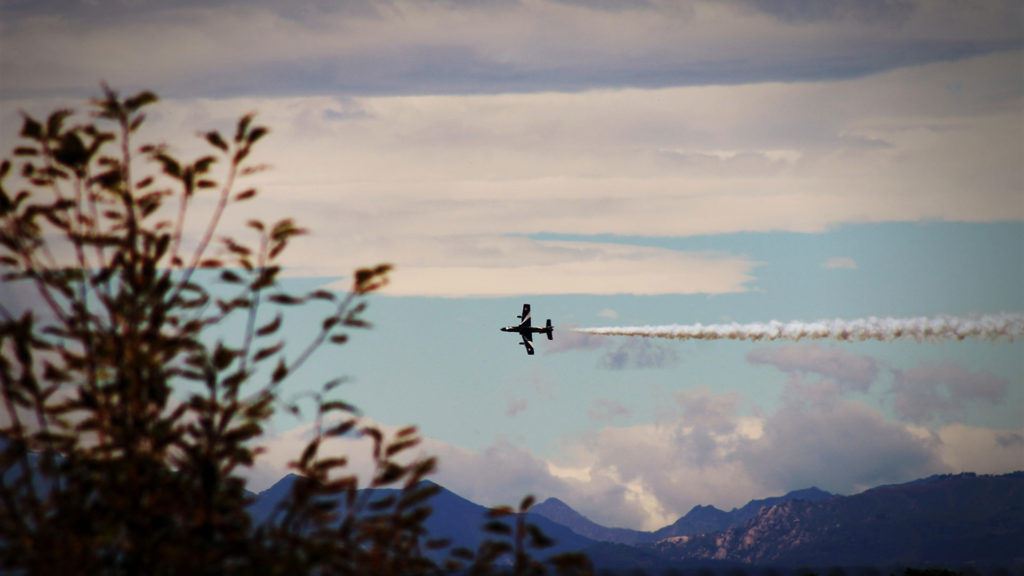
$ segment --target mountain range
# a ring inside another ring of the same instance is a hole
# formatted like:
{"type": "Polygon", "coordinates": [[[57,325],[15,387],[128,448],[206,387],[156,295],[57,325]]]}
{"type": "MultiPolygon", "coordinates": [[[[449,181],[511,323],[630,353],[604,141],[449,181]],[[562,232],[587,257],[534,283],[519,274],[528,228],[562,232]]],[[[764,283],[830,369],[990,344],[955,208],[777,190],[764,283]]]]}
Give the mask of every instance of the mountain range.
{"type": "MultiPolygon", "coordinates": [[[[588,555],[599,570],[615,573],[661,573],[701,566],[733,571],[753,567],[870,567],[885,569],[905,566],[1024,570],[1024,471],[998,476],[964,474],[935,476],[899,485],[883,486],[850,496],[835,495],[813,487],[755,501],[727,512],[711,506],[696,506],[672,524],[651,532],[602,526],[581,515],[565,503],[552,497],[533,507],[526,518],[557,542],[549,553],[580,550],[588,555]]],[[[450,538],[454,545],[475,549],[485,536],[481,530],[488,509],[441,487],[430,503],[434,511],[425,524],[431,538],[450,538]]],[[[250,510],[256,522],[266,518],[287,494],[296,477],[291,474],[255,497],[250,510]]]]}

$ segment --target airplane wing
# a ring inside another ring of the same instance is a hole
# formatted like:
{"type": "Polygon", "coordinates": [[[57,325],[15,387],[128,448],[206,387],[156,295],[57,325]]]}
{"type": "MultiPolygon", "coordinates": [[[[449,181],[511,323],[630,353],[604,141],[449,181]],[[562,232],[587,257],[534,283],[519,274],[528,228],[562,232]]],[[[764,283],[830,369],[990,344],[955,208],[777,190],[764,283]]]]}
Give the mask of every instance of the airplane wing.
{"type": "Polygon", "coordinates": [[[531,328],[531,313],[529,304],[523,304],[523,311],[521,317],[520,315],[521,320],[520,327],[531,328]]]}
{"type": "Polygon", "coordinates": [[[534,348],[532,344],[532,334],[528,333],[521,333],[523,341],[522,343],[526,349],[528,355],[534,355],[534,348]]]}

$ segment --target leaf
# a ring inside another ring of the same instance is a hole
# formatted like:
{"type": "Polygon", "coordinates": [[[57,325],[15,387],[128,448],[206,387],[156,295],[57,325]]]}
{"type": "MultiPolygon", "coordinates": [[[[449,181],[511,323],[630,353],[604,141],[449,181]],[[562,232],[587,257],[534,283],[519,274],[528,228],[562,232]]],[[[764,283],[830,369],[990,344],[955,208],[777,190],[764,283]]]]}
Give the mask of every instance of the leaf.
{"type": "Polygon", "coordinates": [[[301,455],[299,463],[300,468],[307,468],[309,462],[315,455],[318,450],[320,441],[319,439],[314,439],[306,446],[301,455]]]}
{"type": "Polygon", "coordinates": [[[283,380],[288,375],[288,371],[287,367],[283,358],[279,361],[278,365],[272,375],[272,383],[277,384],[283,380]]]}
{"type": "Polygon", "coordinates": [[[402,510],[406,510],[424,502],[428,500],[440,492],[440,488],[435,484],[425,485],[420,488],[408,490],[404,491],[398,503],[398,509],[402,510]]]}
{"type": "Polygon", "coordinates": [[[257,192],[255,188],[250,188],[236,195],[234,199],[236,201],[242,201],[250,199],[254,197],[257,192]]]}
{"type": "Polygon", "coordinates": [[[339,424],[329,428],[324,433],[324,435],[330,437],[338,437],[343,436],[352,430],[357,423],[356,420],[348,420],[339,424]]]}
{"type": "Polygon", "coordinates": [[[217,158],[211,155],[207,155],[199,159],[193,164],[194,172],[197,174],[204,174],[208,172],[211,165],[216,162],[217,158]]]}
{"type": "Polygon", "coordinates": [[[82,141],[75,132],[68,131],[61,139],[59,147],[53,152],[54,159],[60,164],[72,169],[77,175],[84,175],[84,165],[89,161],[89,154],[85,146],[82,141]]]}
{"type": "Polygon", "coordinates": [[[283,305],[294,305],[303,303],[304,299],[296,297],[286,294],[275,294],[267,298],[272,302],[283,305]]]}
{"type": "Polygon", "coordinates": [[[277,331],[280,327],[282,323],[283,317],[281,314],[278,314],[273,321],[261,327],[257,330],[256,335],[261,337],[266,336],[272,334],[277,331]]]}
{"type": "Polygon", "coordinates": [[[242,283],[242,278],[238,274],[233,271],[228,269],[224,269],[221,274],[221,280],[230,283],[242,283]]]}
{"type": "Polygon", "coordinates": [[[483,528],[484,530],[493,534],[506,535],[510,535],[512,531],[511,527],[505,523],[497,520],[493,520],[486,523],[483,528]]]}
{"type": "Polygon", "coordinates": [[[284,346],[284,342],[280,342],[273,346],[263,348],[256,352],[253,358],[253,362],[258,362],[263,360],[279,352],[284,346]]]}
{"type": "Polygon", "coordinates": [[[159,100],[158,96],[152,92],[148,91],[144,91],[136,95],[125,100],[124,104],[125,108],[132,112],[133,112],[143,107],[154,103],[159,100]]]}
{"type": "Polygon", "coordinates": [[[323,388],[325,392],[331,391],[344,383],[345,379],[341,378],[337,378],[330,381],[325,384],[323,388]]]}
{"type": "Polygon", "coordinates": [[[164,173],[173,178],[180,180],[182,177],[182,170],[179,162],[175,159],[166,154],[161,152],[156,155],[155,159],[161,163],[164,173]]]}
{"type": "Polygon", "coordinates": [[[381,486],[391,484],[400,479],[405,474],[406,470],[405,468],[394,463],[389,462],[385,466],[384,470],[374,479],[374,485],[381,486]]]}
{"type": "Polygon", "coordinates": [[[268,133],[268,129],[262,126],[258,126],[249,132],[247,138],[247,142],[250,146],[260,139],[268,133]]]}
{"type": "Polygon", "coordinates": [[[513,515],[514,511],[508,506],[496,506],[498,507],[493,507],[487,511],[487,518],[498,518],[506,516],[513,515]]]}
{"type": "Polygon", "coordinates": [[[384,497],[371,501],[368,508],[373,511],[382,511],[390,509],[395,503],[395,496],[389,495],[384,497]]]}
{"type": "Polygon", "coordinates": [[[334,293],[327,290],[317,290],[310,294],[307,298],[314,299],[319,299],[329,301],[335,301],[335,297],[334,293]]]}
{"type": "Polygon", "coordinates": [[[218,342],[212,358],[212,366],[218,371],[222,371],[228,367],[237,355],[237,352],[229,349],[218,342]]]}
{"type": "Polygon", "coordinates": [[[224,152],[228,152],[228,146],[219,133],[215,131],[206,132],[205,136],[206,140],[213,146],[219,149],[224,152]]]}
{"type": "Polygon", "coordinates": [[[357,413],[358,411],[353,405],[339,400],[332,401],[329,401],[321,405],[320,411],[323,415],[331,411],[342,411],[352,413],[357,413]]]}
{"type": "Polygon", "coordinates": [[[540,528],[533,524],[527,525],[527,530],[533,546],[541,549],[550,547],[554,545],[554,540],[546,535],[540,528]]]}
{"type": "Polygon", "coordinates": [[[55,138],[60,132],[64,121],[67,117],[71,116],[73,112],[69,109],[61,109],[53,112],[47,119],[47,135],[52,138],[55,138]]]}
{"type": "Polygon", "coordinates": [[[238,123],[234,140],[235,142],[240,144],[248,131],[248,128],[254,117],[254,113],[249,113],[240,118],[238,123]]]}
{"type": "Polygon", "coordinates": [[[146,116],[145,114],[139,114],[131,123],[129,127],[129,131],[133,132],[137,131],[140,126],[142,125],[145,120],[146,116]]]}
{"type": "Polygon", "coordinates": [[[43,136],[43,129],[42,124],[25,114],[22,115],[24,120],[22,129],[20,135],[23,137],[35,140],[42,140],[43,136]]]}

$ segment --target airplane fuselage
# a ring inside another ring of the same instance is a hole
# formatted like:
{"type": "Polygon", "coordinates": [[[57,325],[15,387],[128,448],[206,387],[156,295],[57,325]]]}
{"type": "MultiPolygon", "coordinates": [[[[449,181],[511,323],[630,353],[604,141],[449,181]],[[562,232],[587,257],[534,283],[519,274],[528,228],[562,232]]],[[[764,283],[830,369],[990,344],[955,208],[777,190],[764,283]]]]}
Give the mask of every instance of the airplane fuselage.
{"type": "Polygon", "coordinates": [[[545,327],[532,327],[510,326],[500,328],[501,331],[506,332],[516,332],[522,334],[528,333],[533,334],[548,334],[553,332],[553,327],[549,326],[545,327]]]}
{"type": "Polygon", "coordinates": [[[549,318],[544,327],[533,327],[531,322],[530,305],[524,304],[522,314],[517,317],[521,320],[520,324],[500,328],[501,331],[521,334],[522,341],[519,343],[524,346],[528,355],[534,355],[534,348],[532,342],[532,334],[546,334],[549,340],[553,340],[553,327],[549,318]]]}

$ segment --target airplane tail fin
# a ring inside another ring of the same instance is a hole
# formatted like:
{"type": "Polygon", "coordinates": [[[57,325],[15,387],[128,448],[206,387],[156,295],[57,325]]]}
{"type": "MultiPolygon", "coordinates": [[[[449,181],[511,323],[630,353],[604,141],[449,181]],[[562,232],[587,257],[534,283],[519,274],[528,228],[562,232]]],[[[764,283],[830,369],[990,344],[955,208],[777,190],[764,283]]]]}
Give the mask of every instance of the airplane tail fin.
{"type": "Polygon", "coordinates": [[[545,331],[546,329],[546,333],[548,340],[553,340],[553,327],[550,319],[547,319],[546,326],[545,331]]]}

